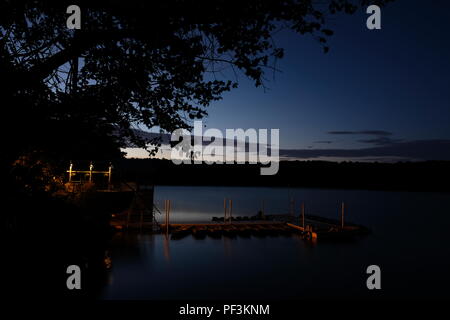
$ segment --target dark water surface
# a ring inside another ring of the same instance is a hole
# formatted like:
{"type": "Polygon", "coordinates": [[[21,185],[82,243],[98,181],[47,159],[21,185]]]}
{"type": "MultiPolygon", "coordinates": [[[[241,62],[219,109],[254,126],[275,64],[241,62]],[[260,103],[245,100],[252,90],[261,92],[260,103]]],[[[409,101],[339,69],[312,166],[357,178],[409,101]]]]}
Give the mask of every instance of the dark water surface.
{"type": "MultiPolygon", "coordinates": [[[[289,237],[243,238],[230,239],[226,238],[197,240],[189,236],[180,240],[168,240],[162,235],[123,235],[115,239],[111,251],[113,266],[101,299],[261,299],[332,298],[423,298],[450,298],[450,195],[443,193],[416,193],[373,191],[235,187],[177,187],[161,186],[155,188],[155,202],[162,212],[165,198],[172,201],[171,222],[209,222],[212,216],[223,216],[223,197],[233,198],[233,215],[255,215],[264,199],[266,214],[288,213],[290,197],[294,198],[298,215],[301,200],[305,202],[306,212],[334,218],[339,218],[339,206],[342,200],[347,204],[346,218],[353,222],[366,225],[372,229],[373,234],[352,242],[339,243],[307,242],[296,236],[289,237]],[[381,280],[382,290],[374,292],[366,288],[366,267],[373,264],[379,265],[382,273],[381,280]]],[[[156,216],[160,222],[165,219],[161,216],[156,216]]]]}

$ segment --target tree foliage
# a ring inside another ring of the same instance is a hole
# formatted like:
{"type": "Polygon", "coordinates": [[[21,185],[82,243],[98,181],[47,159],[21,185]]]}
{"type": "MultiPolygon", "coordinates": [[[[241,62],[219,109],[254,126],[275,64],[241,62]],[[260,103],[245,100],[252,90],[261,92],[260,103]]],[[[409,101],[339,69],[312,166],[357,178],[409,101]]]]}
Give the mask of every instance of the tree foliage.
{"type": "MultiPolygon", "coordinates": [[[[220,99],[223,93],[237,86],[236,78],[229,75],[235,72],[242,72],[258,86],[264,85],[264,73],[275,68],[276,60],[283,57],[283,49],[276,46],[271,35],[284,27],[301,34],[312,34],[327,52],[327,38],[334,33],[326,27],[327,17],[338,12],[353,13],[359,5],[367,5],[369,1],[343,0],[318,1],[304,0],[232,1],[228,0],[200,1],[168,0],[163,1],[119,0],[103,1],[76,1],[82,12],[82,25],[80,30],[69,30],[66,26],[66,7],[74,2],[61,1],[3,0],[0,5],[0,78],[5,100],[8,105],[5,109],[3,128],[12,121],[16,122],[20,132],[10,139],[8,146],[14,157],[28,150],[51,150],[74,157],[87,148],[93,155],[107,152],[99,147],[103,144],[115,150],[129,140],[142,148],[148,143],[134,133],[133,127],[158,128],[168,133],[177,128],[189,128],[192,120],[207,115],[206,107],[213,101],[220,99]]],[[[388,0],[370,1],[383,6],[388,0]]]]}

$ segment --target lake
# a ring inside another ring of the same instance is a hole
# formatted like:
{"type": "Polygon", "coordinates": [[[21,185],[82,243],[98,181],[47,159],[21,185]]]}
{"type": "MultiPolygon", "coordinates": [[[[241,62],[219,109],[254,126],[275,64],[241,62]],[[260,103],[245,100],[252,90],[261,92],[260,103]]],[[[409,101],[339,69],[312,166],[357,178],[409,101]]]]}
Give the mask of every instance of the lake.
{"type": "MultiPolygon", "coordinates": [[[[229,238],[197,240],[190,236],[177,240],[170,240],[163,235],[137,234],[119,235],[113,240],[111,251],[113,266],[109,274],[109,280],[100,298],[106,299],[280,299],[319,298],[439,298],[450,297],[448,290],[450,283],[450,195],[445,193],[395,192],[380,191],[250,187],[222,187],[156,186],[155,191],[155,205],[164,213],[164,200],[171,199],[170,222],[210,222],[213,216],[223,216],[223,198],[233,199],[233,216],[254,216],[264,203],[265,214],[288,213],[291,199],[295,200],[295,215],[300,213],[300,203],[304,201],[307,214],[314,214],[339,219],[341,201],[346,203],[345,217],[348,221],[365,225],[372,229],[371,235],[349,242],[331,243],[323,242],[311,243],[295,235],[263,238],[229,238]],[[368,290],[366,286],[366,267],[374,264],[381,268],[381,290],[368,290]]],[[[164,216],[157,214],[157,221],[164,222],[164,216]]]]}

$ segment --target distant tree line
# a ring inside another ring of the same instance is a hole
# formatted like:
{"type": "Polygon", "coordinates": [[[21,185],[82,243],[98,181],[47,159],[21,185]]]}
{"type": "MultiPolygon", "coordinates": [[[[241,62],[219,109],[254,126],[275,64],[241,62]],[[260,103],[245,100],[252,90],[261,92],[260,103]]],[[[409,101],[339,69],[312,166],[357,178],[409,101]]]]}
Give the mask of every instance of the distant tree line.
{"type": "Polygon", "coordinates": [[[118,162],[121,178],[136,181],[142,184],[171,185],[258,186],[322,188],[384,190],[421,191],[450,191],[450,161],[442,161],[410,162],[386,163],[342,162],[310,161],[281,161],[278,174],[271,176],[260,176],[259,165],[254,164],[214,165],[203,164],[199,165],[175,165],[170,160],[148,159],[125,159],[118,162]]]}

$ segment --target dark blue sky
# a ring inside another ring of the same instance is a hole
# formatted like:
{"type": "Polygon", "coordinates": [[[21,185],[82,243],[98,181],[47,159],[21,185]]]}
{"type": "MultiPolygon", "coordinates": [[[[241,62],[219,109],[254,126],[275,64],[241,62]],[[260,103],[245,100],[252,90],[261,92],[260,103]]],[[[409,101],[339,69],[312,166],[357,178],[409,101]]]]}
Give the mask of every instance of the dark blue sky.
{"type": "Polygon", "coordinates": [[[319,43],[309,36],[302,36],[289,32],[283,32],[274,37],[278,46],[285,48],[285,57],[277,63],[281,73],[276,73],[273,81],[271,72],[267,73],[269,92],[256,87],[241,74],[239,88],[224,95],[224,100],[214,103],[209,109],[209,117],[204,121],[208,127],[224,128],[279,128],[281,149],[342,149],[369,148],[377,146],[421,140],[450,139],[450,88],[449,84],[450,66],[450,46],[448,42],[450,27],[450,6],[448,1],[414,1],[399,0],[382,9],[382,29],[370,31],[366,27],[367,14],[361,11],[351,16],[343,15],[335,16],[328,26],[336,32],[329,40],[331,51],[325,55],[319,43]],[[380,134],[363,132],[370,130],[382,130],[387,132],[380,134]],[[329,131],[353,131],[346,134],[330,134],[329,131]]]}

